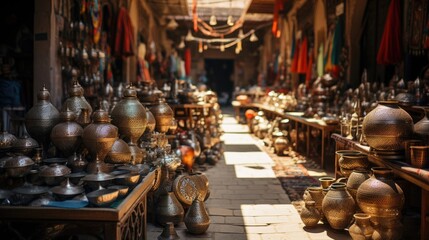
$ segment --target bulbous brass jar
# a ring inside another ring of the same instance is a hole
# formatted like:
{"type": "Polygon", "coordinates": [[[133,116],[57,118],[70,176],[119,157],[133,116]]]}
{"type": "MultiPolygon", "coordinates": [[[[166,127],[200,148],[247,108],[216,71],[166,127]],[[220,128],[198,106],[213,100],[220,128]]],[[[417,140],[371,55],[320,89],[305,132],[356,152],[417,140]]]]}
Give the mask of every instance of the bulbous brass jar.
{"type": "Polygon", "coordinates": [[[92,157],[92,162],[91,160],[89,164],[94,161],[104,163],[104,160],[107,154],[111,149],[114,143],[118,137],[118,128],[110,123],[110,119],[107,112],[102,109],[97,109],[93,114],[92,118],[93,122],[83,129],[83,143],[88,149],[92,157]]]}
{"type": "Polygon", "coordinates": [[[0,134],[0,152],[7,151],[11,149],[16,141],[17,141],[17,139],[14,135],[9,133],[5,130],[3,130],[0,134]]]}
{"type": "Polygon", "coordinates": [[[157,222],[162,225],[165,225],[167,222],[171,222],[175,224],[178,224],[182,222],[184,217],[184,211],[183,207],[179,201],[177,199],[174,193],[172,192],[164,192],[159,198],[155,211],[156,217],[157,222]]]}
{"type": "Polygon", "coordinates": [[[114,143],[111,149],[108,153],[106,157],[105,162],[109,163],[116,164],[130,163],[131,159],[131,152],[130,148],[127,143],[123,140],[119,138],[114,142],[114,143]]]}
{"type": "Polygon", "coordinates": [[[147,124],[147,117],[145,107],[138,101],[137,96],[137,92],[133,86],[128,86],[123,92],[123,98],[116,104],[111,113],[112,123],[117,126],[120,134],[129,139],[129,145],[136,145],[138,140],[144,132],[146,128],[147,124]]]}
{"type": "Polygon", "coordinates": [[[76,116],[76,119],[80,117],[82,113],[82,109],[86,109],[88,111],[84,114],[86,114],[91,117],[93,110],[91,106],[84,96],[84,90],[80,84],[79,85],[78,81],[74,81],[72,86],[69,91],[69,98],[67,98],[63,104],[62,109],[62,111],[69,109],[74,112],[75,112],[76,116]]]}
{"type": "Polygon", "coordinates": [[[53,127],[59,122],[60,118],[60,113],[56,108],[50,101],[50,94],[44,85],[37,95],[37,101],[35,105],[29,110],[25,116],[25,125],[28,132],[30,136],[39,142],[43,147],[45,152],[47,150],[50,138],[50,134],[53,127]]]}
{"type": "Polygon", "coordinates": [[[165,101],[163,98],[160,98],[157,103],[150,106],[149,109],[152,113],[154,116],[156,121],[155,130],[161,133],[166,133],[169,129],[171,125],[172,120],[174,116],[173,110],[171,108],[165,101]]]}
{"type": "Polygon", "coordinates": [[[356,202],[356,197],[357,191],[360,185],[365,181],[370,178],[369,171],[368,171],[364,169],[355,169],[357,170],[353,170],[349,177],[348,177],[346,185],[347,190],[356,202]]]}
{"type": "Polygon", "coordinates": [[[401,216],[401,211],[405,202],[404,194],[401,188],[396,184],[392,178],[393,174],[391,169],[380,167],[373,167],[372,169],[373,175],[359,186],[356,196],[357,202],[363,212],[371,215],[371,221],[376,223],[385,221],[381,219],[393,218],[397,218],[401,216]]]}
{"type": "Polygon", "coordinates": [[[398,106],[398,102],[393,100],[389,101],[380,101],[377,107],[366,115],[363,121],[363,133],[369,146],[376,150],[383,151],[399,151],[404,149],[404,141],[411,138],[413,133],[413,119],[407,112],[398,106]]]}
{"type": "Polygon", "coordinates": [[[75,152],[82,142],[83,129],[80,125],[75,122],[76,116],[74,112],[68,109],[60,113],[60,118],[62,122],[54,126],[51,132],[51,140],[53,144],[61,153],[65,157],[69,157],[75,152]]]}
{"type": "Polygon", "coordinates": [[[209,216],[205,207],[204,201],[200,201],[197,197],[193,202],[189,209],[187,211],[184,218],[184,222],[189,232],[195,234],[201,234],[205,233],[210,225],[211,221],[209,216]]]}
{"type": "Polygon", "coordinates": [[[423,109],[425,114],[424,113],[424,117],[414,124],[414,128],[413,130],[416,135],[422,140],[428,142],[429,138],[429,118],[428,120],[429,114],[429,107],[425,107],[421,109],[423,109]]]}
{"type": "Polygon", "coordinates": [[[151,111],[147,108],[146,107],[146,112],[147,124],[145,132],[153,132],[155,130],[156,122],[155,118],[151,111]]]}
{"type": "Polygon", "coordinates": [[[345,183],[335,183],[331,185],[330,189],[324,198],[322,204],[322,211],[328,222],[331,227],[338,230],[344,229],[349,226],[355,212],[355,202],[350,194],[347,192],[345,183]]]}

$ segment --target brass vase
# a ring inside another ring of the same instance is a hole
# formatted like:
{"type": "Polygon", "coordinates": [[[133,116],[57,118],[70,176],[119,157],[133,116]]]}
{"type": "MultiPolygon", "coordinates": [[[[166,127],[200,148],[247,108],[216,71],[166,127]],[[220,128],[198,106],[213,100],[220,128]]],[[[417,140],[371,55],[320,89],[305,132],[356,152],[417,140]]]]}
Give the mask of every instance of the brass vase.
{"type": "Polygon", "coordinates": [[[129,140],[129,145],[137,145],[137,142],[146,129],[147,121],[147,117],[145,107],[138,101],[137,96],[137,92],[133,86],[128,86],[123,93],[123,98],[116,104],[111,113],[112,123],[113,124],[118,127],[119,133],[120,134],[129,140]]]}
{"type": "Polygon", "coordinates": [[[392,169],[380,167],[373,167],[372,169],[373,175],[359,186],[356,196],[357,202],[361,210],[371,216],[371,221],[376,225],[382,224],[388,222],[389,219],[400,219],[403,206],[405,200],[403,190],[393,181],[393,174],[392,169]]]}
{"type": "Polygon", "coordinates": [[[413,119],[406,111],[399,107],[398,101],[380,101],[377,107],[366,115],[363,121],[363,133],[369,146],[377,151],[400,151],[404,149],[404,141],[411,138],[413,133],[413,119]]]}
{"type": "Polygon", "coordinates": [[[156,121],[155,130],[161,133],[166,133],[169,129],[171,125],[171,122],[174,116],[173,110],[171,108],[165,101],[163,98],[160,98],[157,103],[154,104],[149,107],[149,109],[152,113],[154,116],[156,121]]]}
{"type": "MultiPolygon", "coordinates": [[[[92,107],[91,106],[84,96],[84,90],[82,86],[77,82],[79,81],[74,81],[72,86],[69,91],[69,96],[64,102],[62,106],[62,111],[69,109],[75,113],[77,119],[84,119],[85,116],[91,116],[93,111],[92,107]],[[83,115],[82,117],[80,116],[83,115]]],[[[79,124],[83,127],[81,123],[78,121],[79,124]]]]}
{"type": "Polygon", "coordinates": [[[355,212],[355,202],[350,194],[347,192],[345,183],[333,183],[330,188],[323,200],[322,205],[322,211],[330,226],[334,229],[340,230],[344,229],[349,226],[355,212]]]}
{"type": "Polygon", "coordinates": [[[50,138],[50,134],[53,127],[59,122],[60,118],[60,114],[56,107],[50,102],[50,94],[44,85],[37,95],[37,101],[25,116],[25,122],[26,128],[30,136],[39,142],[43,149],[43,153],[46,154],[48,147],[50,138]]]}
{"type": "Polygon", "coordinates": [[[354,216],[355,221],[349,228],[349,233],[353,240],[371,240],[373,235],[374,229],[371,224],[370,219],[370,215],[363,213],[355,213],[354,216]]]}
{"type": "Polygon", "coordinates": [[[306,227],[313,227],[317,226],[318,223],[321,218],[321,213],[317,209],[315,206],[315,202],[313,201],[307,201],[306,200],[305,205],[301,210],[300,215],[300,217],[302,221],[306,227]]]}
{"type": "Polygon", "coordinates": [[[189,232],[195,234],[201,234],[205,233],[210,225],[211,221],[206,209],[205,206],[204,202],[199,200],[197,197],[193,202],[189,209],[187,211],[184,220],[184,222],[189,232]]]}
{"type": "Polygon", "coordinates": [[[184,211],[183,207],[179,201],[177,199],[174,193],[170,192],[164,191],[164,193],[159,196],[158,202],[155,210],[156,218],[157,222],[162,225],[164,226],[167,222],[171,222],[176,225],[182,222],[184,218],[184,211]]]}
{"type": "Polygon", "coordinates": [[[51,140],[53,144],[61,153],[64,157],[68,157],[72,155],[77,149],[80,145],[82,141],[83,128],[75,122],[76,116],[74,112],[68,109],[60,113],[60,118],[62,122],[54,126],[51,132],[51,140]]]}
{"type": "Polygon", "coordinates": [[[370,176],[369,171],[368,171],[364,169],[356,169],[358,170],[353,170],[349,177],[347,179],[346,186],[347,190],[353,198],[357,204],[356,196],[357,192],[357,191],[360,185],[365,181],[370,178],[370,176]]]}
{"type": "Polygon", "coordinates": [[[118,128],[110,123],[110,119],[107,111],[101,109],[97,109],[93,114],[92,118],[93,122],[84,128],[83,135],[83,142],[85,146],[88,150],[92,157],[91,161],[89,161],[88,166],[88,172],[92,173],[97,168],[101,167],[103,172],[105,170],[104,165],[104,160],[107,154],[111,149],[114,143],[118,137],[118,128]],[[89,167],[91,165],[95,165],[97,167],[89,167]]]}

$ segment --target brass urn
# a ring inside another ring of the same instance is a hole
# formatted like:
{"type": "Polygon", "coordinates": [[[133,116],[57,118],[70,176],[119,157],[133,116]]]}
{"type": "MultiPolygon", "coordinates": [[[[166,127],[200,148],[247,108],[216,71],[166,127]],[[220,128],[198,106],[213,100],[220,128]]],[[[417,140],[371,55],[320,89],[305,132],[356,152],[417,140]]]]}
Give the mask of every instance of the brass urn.
{"type": "Polygon", "coordinates": [[[82,109],[86,109],[87,112],[86,112],[82,114],[86,114],[90,117],[93,111],[93,110],[91,106],[84,96],[84,90],[80,84],[79,85],[78,81],[74,81],[72,86],[69,91],[69,98],[66,99],[62,107],[62,111],[69,109],[74,112],[75,112],[76,116],[76,119],[80,117],[82,113],[82,109]]]}
{"type": "Polygon", "coordinates": [[[169,129],[171,125],[172,120],[174,116],[173,110],[171,108],[165,101],[164,98],[159,98],[158,103],[154,104],[149,107],[150,112],[151,111],[155,118],[156,122],[155,130],[161,133],[166,133],[169,129]]]}
{"type": "Polygon", "coordinates": [[[114,143],[118,137],[118,128],[110,123],[110,119],[106,110],[99,109],[94,112],[92,116],[93,122],[83,129],[83,142],[85,146],[88,150],[92,157],[92,158],[88,165],[92,164],[99,165],[103,165],[105,158],[107,154],[111,149],[114,143]]]}
{"type": "Polygon", "coordinates": [[[117,126],[120,134],[129,139],[129,145],[137,145],[138,140],[144,132],[146,128],[147,124],[147,117],[145,107],[138,101],[136,89],[130,85],[123,91],[123,95],[122,100],[118,102],[112,110],[111,114],[112,122],[115,126],[117,126]]]}
{"type": "Polygon", "coordinates": [[[363,134],[369,146],[379,152],[392,152],[404,150],[404,141],[410,139],[413,133],[413,119],[406,111],[400,108],[397,101],[389,100],[391,101],[380,101],[377,107],[366,115],[363,121],[363,134]]]}
{"type": "Polygon", "coordinates": [[[186,226],[188,231],[193,234],[201,234],[205,233],[210,225],[211,221],[205,206],[204,202],[199,200],[197,197],[193,202],[189,209],[187,211],[184,218],[184,222],[186,226]]]}
{"type": "Polygon", "coordinates": [[[54,146],[61,152],[64,157],[69,157],[75,152],[82,142],[83,128],[79,124],[75,122],[76,116],[74,112],[67,108],[66,110],[61,112],[60,115],[62,122],[54,126],[51,132],[51,140],[54,146]]]}
{"type": "Polygon", "coordinates": [[[42,146],[45,154],[47,151],[50,138],[50,134],[53,127],[59,122],[60,118],[60,114],[56,107],[50,102],[50,94],[44,85],[37,95],[37,101],[35,105],[29,110],[25,116],[25,123],[26,129],[31,137],[38,141],[42,146]]]}

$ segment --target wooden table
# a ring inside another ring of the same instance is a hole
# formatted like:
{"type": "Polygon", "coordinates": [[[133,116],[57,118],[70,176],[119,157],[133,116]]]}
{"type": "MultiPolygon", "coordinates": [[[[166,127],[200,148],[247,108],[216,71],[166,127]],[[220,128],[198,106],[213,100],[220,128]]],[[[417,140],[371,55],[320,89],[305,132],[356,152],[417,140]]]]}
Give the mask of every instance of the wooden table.
{"type": "MultiPolygon", "coordinates": [[[[110,240],[133,239],[146,239],[146,216],[147,212],[146,199],[147,194],[151,189],[154,183],[156,175],[160,172],[156,170],[149,173],[117,207],[113,208],[96,208],[88,207],[77,209],[72,209],[49,207],[6,206],[0,206],[0,223],[10,226],[14,223],[19,225],[22,223],[28,223],[36,225],[41,224],[41,225],[60,226],[64,224],[75,227],[71,233],[76,234],[80,234],[84,233],[91,234],[99,234],[102,239],[110,240]]],[[[30,234],[27,232],[24,233],[17,233],[23,236],[30,234]]],[[[61,237],[68,239],[66,235],[61,237]]]]}
{"type": "MultiPolygon", "coordinates": [[[[416,174],[404,170],[400,168],[406,164],[399,161],[386,160],[370,152],[370,148],[368,146],[364,146],[358,143],[359,142],[352,141],[338,134],[333,134],[332,137],[336,143],[336,150],[342,150],[347,149],[354,150],[358,150],[368,155],[368,159],[373,165],[390,168],[396,176],[398,176],[406,181],[415,185],[420,188],[421,192],[420,221],[420,238],[421,240],[429,238],[429,180],[423,178],[416,174]]],[[[338,166],[338,158],[336,158],[336,166],[338,166]]],[[[336,178],[338,175],[339,171],[340,170],[336,171],[336,178]]]]}

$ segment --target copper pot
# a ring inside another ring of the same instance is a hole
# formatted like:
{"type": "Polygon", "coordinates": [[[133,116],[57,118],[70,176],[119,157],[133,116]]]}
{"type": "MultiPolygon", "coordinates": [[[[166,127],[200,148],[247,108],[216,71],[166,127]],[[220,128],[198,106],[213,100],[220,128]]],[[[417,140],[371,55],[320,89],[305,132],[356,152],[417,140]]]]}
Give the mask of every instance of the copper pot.
{"type": "Polygon", "coordinates": [[[147,117],[145,107],[138,101],[137,96],[137,92],[133,86],[128,86],[123,93],[123,98],[116,104],[111,113],[112,123],[117,126],[120,134],[129,139],[129,145],[136,145],[138,140],[145,131],[147,123],[147,117]]]}
{"type": "Polygon", "coordinates": [[[7,175],[10,177],[22,177],[26,175],[31,169],[34,164],[33,160],[30,158],[26,156],[15,156],[13,157],[7,157],[5,162],[4,163],[3,167],[6,171],[7,175]]]}
{"type": "Polygon", "coordinates": [[[66,111],[61,112],[60,117],[62,122],[54,126],[52,130],[50,135],[53,145],[61,152],[63,156],[67,157],[73,154],[81,144],[82,140],[83,129],[80,125],[75,122],[76,116],[74,112],[68,109],[64,110],[66,111]]]}

